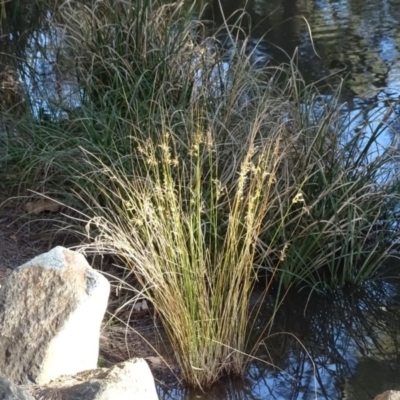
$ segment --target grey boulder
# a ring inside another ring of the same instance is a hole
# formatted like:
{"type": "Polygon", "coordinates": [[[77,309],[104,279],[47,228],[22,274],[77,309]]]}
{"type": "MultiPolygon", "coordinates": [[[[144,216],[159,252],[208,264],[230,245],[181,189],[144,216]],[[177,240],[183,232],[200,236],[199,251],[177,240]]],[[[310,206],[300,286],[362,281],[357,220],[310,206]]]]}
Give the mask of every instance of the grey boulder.
{"type": "Polygon", "coordinates": [[[62,375],[72,375],[81,371],[96,368],[98,360],[100,327],[107,305],[110,288],[109,281],[98,272],[91,268],[82,254],[61,247],[57,247],[47,253],[40,255],[13,271],[0,290],[0,371],[7,379],[17,384],[45,384],[62,375]]]}
{"type": "Polygon", "coordinates": [[[17,386],[13,384],[6,379],[4,377],[0,376],[0,400],[35,400],[28,392],[17,386]]]}
{"type": "Polygon", "coordinates": [[[73,376],[63,376],[56,380],[45,386],[34,388],[32,392],[36,399],[47,400],[158,400],[158,396],[156,390],[153,377],[149,367],[144,359],[136,358],[115,365],[108,369],[102,368],[94,370],[82,372],[73,376]]]}

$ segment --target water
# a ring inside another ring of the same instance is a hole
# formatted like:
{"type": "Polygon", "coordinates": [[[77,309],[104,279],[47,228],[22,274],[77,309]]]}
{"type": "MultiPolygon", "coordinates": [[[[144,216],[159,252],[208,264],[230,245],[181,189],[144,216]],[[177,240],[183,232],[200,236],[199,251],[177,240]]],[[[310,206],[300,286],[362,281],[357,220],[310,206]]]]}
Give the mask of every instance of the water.
{"type": "Polygon", "coordinates": [[[40,29],[36,29],[28,38],[24,53],[24,62],[21,62],[19,66],[21,80],[28,93],[29,98],[31,102],[30,106],[34,116],[42,118],[46,115],[50,118],[56,120],[64,118],[68,115],[67,112],[72,110],[80,105],[80,99],[82,94],[79,89],[76,78],[73,72],[73,66],[64,65],[61,68],[60,57],[60,49],[64,36],[64,32],[56,26],[53,20],[52,15],[48,12],[47,17],[48,24],[43,24],[40,29]]]}
{"type": "Polygon", "coordinates": [[[218,384],[208,392],[204,394],[177,387],[173,388],[159,387],[160,399],[213,399],[257,400],[272,399],[276,400],[301,399],[343,399],[350,400],[373,399],[377,394],[390,389],[400,389],[400,365],[398,335],[400,325],[398,283],[382,283],[375,284],[353,293],[338,292],[329,296],[308,298],[306,293],[293,293],[288,296],[280,309],[274,324],[274,331],[258,354],[259,359],[252,364],[248,374],[244,380],[230,379],[218,384]]]}
{"type": "MultiPolygon", "coordinates": [[[[195,392],[179,386],[158,386],[160,399],[210,400],[251,399],[344,399],[348,400],[371,399],[380,392],[391,389],[400,389],[400,353],[397,348],[397,334],[400,330],[400,289],[392,282],[372,285],[358,293],[338,293],[322,298],[295,293],[287,297],[275,321],[273,334],[265,343],[244,380],[226,379],[207,393],[195,392]]],[[[342,93],[343,117],[351,121],[352,130],[369,123],[371,133],[385,116],[389,115],[377,154],[397,137],[399,131],[400,67],[400,0],[250,0],[246,2],[238,0],[221,0],[221,8],[215,1],[205,10],[204,19],[212,19],[211,30],[220,28],[224,14],[226,18],[240,8],[245,8],[250,18],[243,18],[241,26],[245,33],[251,35],[250,46],[257,46],[254,53],[257,65],[285,62],[292,57],[308,82],[318,81],[321,92],[321,103],[328,102],[333,89],[343,81],[344,87],[342,93]]],[[[18,66],[21,81],[35,100],[31,105],[34,115],[60,119],[65,113],[53,105],[62,102],[69,111],[79,105],[80,94],[73,76],[68,74],[68,69],[57,70],[57,47],[64,32],[43,26],[34,30],[27,40],[26,52],[18,66]]],[[[265,324],[270,316],[266,315],[258,324],[265,324]]]]}
{"type": "MultiPolygon", "coordinates": [[[[364,1],[354,0],[279,0],[272,1],[264,0],[237,1],[221,0],[226,17],[236,9],[244,8],[250,16],[251,24],[246,20],[241,26],[255,38],[262,38],[267,42],[275,59],[283,61],[296,52],[299,65],[305,77],[314,81],[333,74],[332,83],[343,78],[349,91],[348,95],[375,96],[382,91],[398,97],[400,86],[400,55],[399,51],[400,35],[399,29],[400,17],[400,0],[368,0],[364,1]]],[[[205,16],[209,17],[213,16],[218,26],[223,21],[218,1],[214,1],[205,16]]]]}

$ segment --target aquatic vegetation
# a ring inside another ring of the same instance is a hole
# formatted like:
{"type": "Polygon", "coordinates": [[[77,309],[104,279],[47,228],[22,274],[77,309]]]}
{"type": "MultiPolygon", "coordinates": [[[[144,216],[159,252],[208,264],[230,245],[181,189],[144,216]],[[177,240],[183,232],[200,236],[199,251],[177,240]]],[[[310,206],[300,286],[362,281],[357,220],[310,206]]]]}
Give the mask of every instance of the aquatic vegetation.
{"type": "Polygon", "coordinates": [[[7,162],[8,173],[18,174],[24,185],[51,196],[61,198],[80,215],[72,229],[84,232],[89,242],[84,249],[100,254],[113,254],[123,264],[127,283],[134,279],[140,282],[143,294],[151,301],[168,334],[185,379],[191,385],[206,388],[225,374],[242,374],[270,326],[254,335],[252,324],[259,309],[249,304],[254,286],[263,287],[262,298],[268,297],[273,286],[283,291],[295,286],[324,292],[339,287],[355,287],[384,273],[384,267],[397,253],[399,184],[394,165],[397,149],[391,144],[383,148],[380,142],[387,116],[373,130],[368,123],[355,129],[343,112],[338,93],[325,101],[314,86],[305,84],[293,63],[256,69],[252,68],[249,54],[238,49],[227,71],[223,71],[217,92],[215,79],[207,79],[221,61],[218,52],[202,57],[207,51],[202,44],[203,29],[182,2],[167,6],[158,1],[140,0],[134,8],[131,3],[94,2],[92,6],[69,2],[61,8],[57,20],[66,32],[63,55],[75,69],[82,88],[81,104],[62,120],[39,120],[34,117],[13,121],[19,135],[10,135],[0,165],[7,162]]]}
{"type": "Polygon", "coordinates": [[[95,234],[94,248],[98,251],[116,254],[123,260],[124,266],[134,273],[142,285],[144,295],[152,302],[168,334],[186,381],[191,385],[206,388],[226,374],[243,375],[250,359],[247,354],[253,344],[248,342],[252,324],[249,319],[250,295],[257,278],[253,265],[257,249],[255,245],[270,199],[278,156],[274,141],[259,149],[255,148],[254,139],[249,138],[242,160],[236,165],[218,165],[214,157],[218,157],[217,142],[212,131],[195,127],[186,144],[180,143],[181,137],[166,131],[160,139],[149,139],[140,143],[130,159],[132,166],[128,175],[124,164],[108,166],[96,159],[93,166],[102,177],[104,184],[96,179],[92,183],[102,195],[102,203],[88,193],[90,205],[96,216],[89,221],[87,229],[95,234]],[[233,173],[238,176],[231,188],[223,181],[224,173],[233,173]]]}
{"type": "MultiPolygon", "coordinates": [[[[263,243],[267,243],[264,257],[265,268],[273,270],[279,265],[279,283],[285,287],[292,285],[311,287],[318,290],[337,287],[358,286],[364,281],[378,277],[379,267],[392,254],[397,254],[399,183],[394,167],[397,150],[394,143],[384,146],[381,137],[386,126],[384,122],[378,123],[376,129],[371,129],[370,121],[354,130],[354,122],[346,118],[338,101],[338,94],[323,103],[323,113],[311,116],[321,104],[319,93],[311,86],[305,88],[299,101],[306,105],[297,116],[297,123],[291,128],[290,141],[285,152],[285,167],[281,169],[278,184],[280,201],[278,237],[269,227],[264,230],[263,243]],[[269,247],[271,243],[282,251],[274,256],[269,247]],[[297,195],[286,195],[295,191],[297,195]]],[[[286,140],[287,135],[282,135],[282,140],[286,140]]]]}

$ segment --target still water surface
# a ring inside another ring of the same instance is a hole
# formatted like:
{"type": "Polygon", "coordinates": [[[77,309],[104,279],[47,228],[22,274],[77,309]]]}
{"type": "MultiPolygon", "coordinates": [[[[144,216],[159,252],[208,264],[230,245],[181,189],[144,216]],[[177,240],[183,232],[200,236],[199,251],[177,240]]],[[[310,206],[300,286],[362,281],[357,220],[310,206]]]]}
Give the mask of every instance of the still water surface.
{"type": "Polygon", "coordinates": [[[389,389],[400,389],[400,350],[398,346],[400,327],[399,283],[383,283],[372,285],[356,293],[337,293],[323,298],[313,297],[310,302],[306,293],[294,293],[288,296],[280,309],[274,324],[274,332],[259,352],[257,361],[253,362],[244,381],[232,379],[221,383],[205,394],[181,388],[167,388],[159,386],[160,399],[200,399],[204,400],[233,399],[237,400],[340,399],[353,400],[372,399],[378,394],[389,389]]]}
{"type": "MultiPolygon", "coordinates": [[[[220,0],[225,12],[225,17],[233,13],[235,9],[245,8],[250,18],[245,18],[242,26],[255,38],[265,39],[274,58],[280,61],[287,61],[287,56],[292,57],[297,50],[299,65],[305,77],[312,81],[334,74],[346,80],[346,85],[354,95],[371,97],[382,91],[392,94],[400,90],[400,0],[251,0],[247,1],[237,0],[220,0]]],[[[218,1],[214,1],[207,16],[213,16],[217,26],[223,21],[221,8],[218,1]]]]}

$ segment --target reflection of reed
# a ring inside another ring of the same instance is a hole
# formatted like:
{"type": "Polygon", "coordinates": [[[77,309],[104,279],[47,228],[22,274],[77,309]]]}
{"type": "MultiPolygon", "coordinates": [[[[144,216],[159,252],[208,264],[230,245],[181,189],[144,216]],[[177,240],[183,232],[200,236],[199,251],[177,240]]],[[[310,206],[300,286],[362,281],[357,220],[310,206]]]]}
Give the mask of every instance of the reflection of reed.
{"type": "MultiPolygon", "coordinates": [[[[278,399],[319,398],[334,399],[343,398],[343,392],[350,390],[347,382],[358,368],[359,362],[371,355],[389,358],[399,351],[400,309],[397,305],[400,301],[400,287],[383,282],[375,282],[363,289],[343,291],[324,296],[317,296],[304,292],[291,292],[286,295],[275,317],[273,330],[260,348],[255,361],[251,364],[247,376],[243,381],[226,379],[215,386],[205,395],[180,387],[163,388],[159,391],[160,399],[189,399],[194,398],[215,400],[224,399],[260,399],[267,400],[278,399]]],[[[272,305],[277,300],[270,297],[266,306],[258,315],[255,326],[261,329],[271,321],[272,305]]]]}
{"type": "MultiPolygon", "coordinates": [[[[400,309],[393,306],[396,302],[393,292],[397,289],[387,283],[379,282],[370,284],[368,288],[333,293],[324,297],[313,296],[309,298],[307,293],[288,293],[274,320],[274,330],[265,343],[265,349],[260,348],[260,359],[267,348],[268,354],[276,368],[275,373],[278,379],[270,398],[281,398],[294,399],[301,393],[317,391],[320,395],[329,398],[340,398],[344,383],[354,372],[360,358],[375,354],[384,357],[389,357],[398,352],[399,346],[400,309]]],[[[254,383],[266,377],[270,368],[257,361],[251,371],[254,383]]]]}

